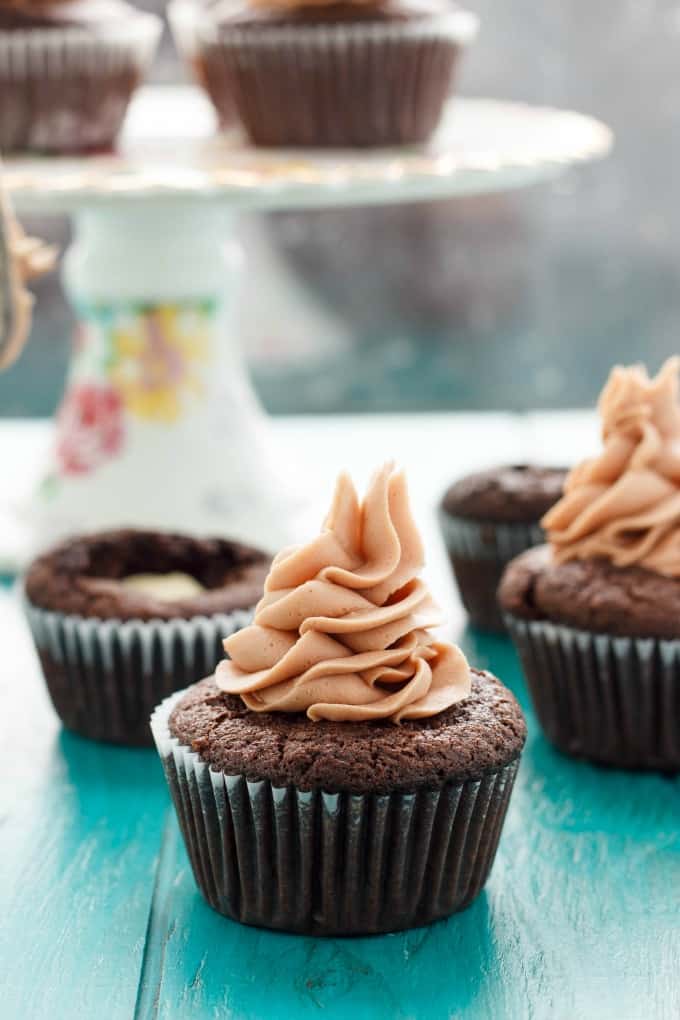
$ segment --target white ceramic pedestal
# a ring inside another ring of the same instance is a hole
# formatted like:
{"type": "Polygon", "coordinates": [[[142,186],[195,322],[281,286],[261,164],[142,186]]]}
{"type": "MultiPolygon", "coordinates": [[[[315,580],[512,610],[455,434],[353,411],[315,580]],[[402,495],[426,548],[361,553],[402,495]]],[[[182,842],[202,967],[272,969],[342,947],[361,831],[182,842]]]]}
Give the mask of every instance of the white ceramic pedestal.
{"type": "Polygon", "coordinates": [[[208,104],[195,89],[152,88],[140,92],[118,154],[86,159],[13,160],[7,163],[7,183],[20,210],[72,212],[76,237],[64,260],[64,283],[79,322],[66,390],[58,415],[52,461],[26,520],[32,531],[29,547],[35,548],[71,530],[131,524],[231,535],[274,548],[294,534],[294,508],[300,505],[300,480],[289,481],[300,451],[273,451],[230,321],[240,268],[234,218],[239,209],[294,208],[409,201],[509,189],[554,175],[570,164],[604,155],[612,142],[609,130],[592,119],[571,113],[479,100],[454,100],[436,139],[426,148],[366,152],[256,151],[237,138],[216,137],[208,104]]]}
{"type": "Polygon", "coordinates": [[[224,208],[180,201],[169,208],[155,204],[85,210],[75,215],[75,240],[64,261],[64,283],[80,322],[63,405],[58,417],[53,472],[43,496],[43,524],[64,532],[80,520],[97,527],[121,523],[245,534],[253,540],[280,541],[283,536],[271,533],[273,503],[260,497],[269,490],[264,480],[276,478],[277,466],[271,461],[263,416],[251,388],[231,322],[240,265],[238,248],[229,240],[234,222],[224,208]],[[107,414],[112,420],[107,436],[107,414]]]}

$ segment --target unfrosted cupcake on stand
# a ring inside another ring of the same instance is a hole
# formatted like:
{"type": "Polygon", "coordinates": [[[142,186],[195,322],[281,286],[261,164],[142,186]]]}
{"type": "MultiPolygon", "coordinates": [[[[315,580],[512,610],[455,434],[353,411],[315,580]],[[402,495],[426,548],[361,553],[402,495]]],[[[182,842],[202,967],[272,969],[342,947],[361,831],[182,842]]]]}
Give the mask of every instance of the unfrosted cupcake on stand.
{"type": "Polygon", "coordinates": [[[0,137],[0,152],[29,151],[52,153],[82,152],[110,148],[119,132],[132,94],[148,71],[161,31],[161,20],[155,16],[138,10],[123,0],[0,0],[0,137]]]}
{"type": "Polygon", "coordinates": [[[442,0],[223,0],[200,5],[178,0],[173,7],[171,17],[178,44],[203,81],[224,122],[233,104],[250,140],[261,146],[365,147],[413,144],[426,141],[438,126],[463,51],[477,33],[477,17],[442,0]]]}
{"type": "Polygon", "coordinates": [[[563,497],[542,520],[549,542],[514,559],[505,572],[499,595],[509,629],[519,649],[537,715],[549,739],[564,752],[614,766],[680,771],[680,405],[678,401],[680,358],[671,358],[652,380],[642,366],[614,368],[599,401],[604,446],[601,454],[578,465],[567,478],[563,497]]]}
{"type": "Polygon", "coordinates": [[[213,908],[242,923],[318,935],[386,932],[428,923],[466,907],[481,890],[491,869],[525,738],[524,719],[512,694],[493,676],[470,667],[461,651],[431,634],[442,618],[419,574],[424,550],[409,509],[405,477],[388,466],[375,475],[362,504],[347,476],[339,478],[333,505],[320,535],[307,545],[282,551],[274,560],[252,625],[224,642],[230,658],[219,664],[214,676],[165,701],[153,715],[152,726],[199,888],[213,908]]]}

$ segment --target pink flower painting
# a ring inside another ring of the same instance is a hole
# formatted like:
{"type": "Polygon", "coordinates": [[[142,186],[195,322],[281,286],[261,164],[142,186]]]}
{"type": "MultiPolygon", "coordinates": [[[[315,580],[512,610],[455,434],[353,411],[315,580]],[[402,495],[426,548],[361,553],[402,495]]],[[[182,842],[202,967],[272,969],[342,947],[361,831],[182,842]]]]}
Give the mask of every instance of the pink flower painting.
{"type": "Polygon", "coordinates": [[[74,384],[68,389],[57,418],[57,437],[56,454],[60,473],[68,475],[83,475],[91,472],[116,455],[122,449],[124,438],[123,406],[120,394],[108,384],[92,382],[74,384]]]}

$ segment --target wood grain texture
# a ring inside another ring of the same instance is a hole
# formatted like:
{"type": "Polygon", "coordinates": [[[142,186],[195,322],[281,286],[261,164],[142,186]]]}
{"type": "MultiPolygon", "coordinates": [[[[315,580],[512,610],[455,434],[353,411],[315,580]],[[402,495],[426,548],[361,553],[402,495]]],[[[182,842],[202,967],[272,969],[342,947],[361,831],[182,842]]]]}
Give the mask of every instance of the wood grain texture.
{"type": "Polygon", "coordinates": [[[100,1013],[111,1020],[129,1020],[134,1010],[167,797],[158,760],[152,751],[122,752],[61,732],[43,691],[36,661],[16,605],[6,594],[0,594],[0,632],[3,636],[4,664],[1,678],[2,746],[0,768],[1,839],[0,878],[0,1014],[8,1020],[93,1017],[100,1013]]]}
{"type": "MultiPolygon", "coordinates": [[[[680,781],[607,771],[566,760],[547,746],[530,716],[531,734],[494,872],[485,894],[465,913],[429,928],[382,938],[317,940],[247,929],[216,915],[199,897],[153,753],[112,750],[57,732],[37,682],[35,666],[25,640],[16,640],[11,682],[3,681],[3,708],[14,705],[2,771],[3,819],[0,948],[3,973],[3,1016],[10,1018],[122,1018],[170,1020],[187,1017],[244,1019],[265,1017],[396,1018],[539,1018],[618,1020],[677,1020],[680,1005],[678,899],[680,887],[680,781]]],[[[516,657],[505,641],[467,633],[463,642],[474,661],[494,667],[527,705],[516,657]]],[[[2,634],[21,632],[16,609],[5,595],[0,602],[2,634]]]]}
{"type": "MultiPolygon", "coordinates": [[[[514,689],[528,713],[530,734],[494,871],[485,892],[467,912],[426,929],[369,939],[317,940],[246,929],[211,912],[198,895],[154,753],[114,750],[61,734],[47,700],[23,622],[12,597],[0,591],[0,632],[3,637],[3,667],[0,671],[0,801],[0,1016],[9,1020],[88,1020],[99,1015],[108,1020],[272,1020],[313,1017],[365,1020],[676,1020],[680,1014],[680,780],[599,769],[561,757],[542,739],[528,706],[523,678],[510,643],[454,628],[472,662],[492,669],[514,689]]],[[[524,426],[524,450],[547,442],[545,427],[524,426]]],[[[431,508],[437,479],[422,491],[414,457],[418,506],[431,508]]],[[[380,432],[363,431],[366,458],[375,458],[380,432]]],[[[441,561],[432,575],[439,595],[447,582],[441,561]]],[[[428,548],[439,548],[432,529],[426,536],[428,548]]]]}

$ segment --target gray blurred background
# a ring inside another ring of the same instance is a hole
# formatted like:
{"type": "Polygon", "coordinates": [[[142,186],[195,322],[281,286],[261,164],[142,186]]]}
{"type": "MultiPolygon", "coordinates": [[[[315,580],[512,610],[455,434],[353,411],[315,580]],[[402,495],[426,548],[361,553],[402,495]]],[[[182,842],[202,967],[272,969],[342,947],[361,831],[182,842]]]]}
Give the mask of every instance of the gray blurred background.
{"type": "MultiPolygon", "coordinates": [[[[376,210],[342,210],[249,217],[243,223],[243,241],[257,271],[258,292],[242,292],[238,320],[258,391],[271,412],[317,412],[560,407],[591,404],[612,361],[646,360],[654,369],[665,356],[678,350],[677,331],[680,318],[679,198],[680,120],[680,4],[669,0],[557,0],[548,6],[517,0],[511,5],[469,0],[482,22],[481,34],[465,60],[461,84],[463,93],[571,107],[600,117],[614,129],[618,140],[610,160],[572,172],[558,182],[507,195],[376,210]]],[[[21,363],[0,380],[0,415],[43,415],[52,413],[62,388],[72,323],[56,276],[41,283],[34,334],[21,363]]],[[[157,81],[182,81],[183,75],[167,35],[153,74],[157,81]]],[[[65,246],[69,240],[67,223],[55,219],[26,224],[65,246]]],[[[141,6],[162,11],[166,4],[149,1],[141,6]]]]}

